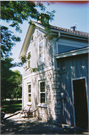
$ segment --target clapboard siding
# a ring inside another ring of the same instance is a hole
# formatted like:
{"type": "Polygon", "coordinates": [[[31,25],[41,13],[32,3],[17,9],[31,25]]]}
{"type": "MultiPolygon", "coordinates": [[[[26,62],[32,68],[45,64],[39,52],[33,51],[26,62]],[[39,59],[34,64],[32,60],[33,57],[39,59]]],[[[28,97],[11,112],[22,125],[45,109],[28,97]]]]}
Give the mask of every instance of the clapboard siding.
{"type": "Polygon", "coordinates": [[[63,106],[61,103],[62,107],[62,112],[61,114],[62,122],[67,123],[67,121],[71,124],[75,123],[74,122],[73,119],[74,121],[73,110],[73,106],[72,91],[72,79],[77,78],[86,77],[87,82],[86,82],[88,86],[88,54],[83,54],[85,55],[74,56],[66,58],[59,59],[57,62],[58,62],[58,68],[59,66],[61,70],[61,61],[65,60],[66,62],[66,68],[65,72],[60,72],[60,86],[61,92],[65,92],[67,97],[66,96],[66,100],[64,100],[64,108],[63,110],[63,106]]]}

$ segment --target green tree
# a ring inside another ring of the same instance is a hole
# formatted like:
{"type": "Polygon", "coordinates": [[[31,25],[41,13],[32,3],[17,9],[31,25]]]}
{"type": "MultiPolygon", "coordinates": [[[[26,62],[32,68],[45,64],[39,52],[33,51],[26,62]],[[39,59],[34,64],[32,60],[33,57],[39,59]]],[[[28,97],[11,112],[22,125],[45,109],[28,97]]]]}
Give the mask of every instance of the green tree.
{"type": "MultiPolygon", "coordinates": [[[[17,32],[22,32],[20,26],[21,23],[22,25],[24,20],[28,21],[28,23],[32,24],[31,18],[32,19],[40,20],[42,24],[46,27],[46,30],[49,30],[50,25],[49,24],[49,20],[52,20],[54,16],[54,11],[50,12],[46,11],[46,9],[42,2],[38,2],[20,1],[1,1],[1,20],[3,20],[7,22],[9,22],[10,26],[9,24],[10,27],[14,27],[17,32]],[[41,12],[39,12],[38,7],[40,8],[41,12]]],[[[1,43],[0,47],[1,55],[1,88],[1,94],[2,98],[6,98],[7,95],[9,97],[13,88],[14,85],[14,87],[16,86],[17,88],[17,84],[14,83],[13,79],[12,74],[15,75],[10,69],[13,65],[12,64],[12,58],[10,58],[11,54],[11,50],[13,46],[14,46],[16,42],[20,41],[20,37],[16,36],[12,31],[10,31],[8,27],[2,25],[1,28],[1,43]]],[[[14,64],[15,67],[18,64],[14,64]]]]}
{"type": "Polygon", "coordinates": [[[12,72],[14,72],[14,77],[13,75],[14,79],[14,82],[16,86],[13,88],[13,93],[14,97],[18,98],[17,99],[22,97],[22,88],[20,86],[22,83],[22,76],[18,70],[12,72]]]}

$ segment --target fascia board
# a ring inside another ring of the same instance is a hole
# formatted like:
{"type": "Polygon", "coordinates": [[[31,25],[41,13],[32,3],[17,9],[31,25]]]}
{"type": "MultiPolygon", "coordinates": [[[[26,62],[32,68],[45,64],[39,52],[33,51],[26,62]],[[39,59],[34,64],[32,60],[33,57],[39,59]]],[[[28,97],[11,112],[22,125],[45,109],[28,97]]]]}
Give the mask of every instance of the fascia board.
{"type": "Polygon", "coordinates": [[[36,26],[37,27],[38,27],[45,30],[45,27],[40,24],[37,23],[33,21],[33,22],[36,26]]]}
{"type": "Polygon", "coordinates": [[[66,36],[68,37],[79,38],[81,39],[84,38],[84,40],[88,40],[89,37],[87,36],[79,35],[67,32],[59,30],[53,29],[49,30],[52,32],[56,32],[59,33],[60,31],[61,36],[67,37],[66,36]]]}
{"type": "Polygon", "coordinates": [[[82,54],[89,53],[89,47],[81,49],[68,52],[55,55],[55,57],[56,59],[63,58],[71,56],[74,56],[82,54]]]}
{"type": "Polygon", "coordinates": [[[34,26],[33,25],[29,25],[25,38],[20,52],[19,59],[23,56],[25,55],[27,49],[31,36],[32,33],[34,29],[34,26]]]}

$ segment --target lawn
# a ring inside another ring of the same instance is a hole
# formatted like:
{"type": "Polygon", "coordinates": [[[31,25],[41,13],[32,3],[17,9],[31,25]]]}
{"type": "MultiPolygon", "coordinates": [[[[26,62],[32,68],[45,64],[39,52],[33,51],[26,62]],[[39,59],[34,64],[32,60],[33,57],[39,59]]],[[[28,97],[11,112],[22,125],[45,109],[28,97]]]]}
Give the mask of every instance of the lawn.
{"type": "Polygon", "coordinates": [[[2,112],[3,111],[6,113],[13,113],[17,111],[22,109],[22,101],[20,100],[16,101],[18,100],[15,100],[11,101],[2,101],[1,104],[3,104],[2,112]]]}

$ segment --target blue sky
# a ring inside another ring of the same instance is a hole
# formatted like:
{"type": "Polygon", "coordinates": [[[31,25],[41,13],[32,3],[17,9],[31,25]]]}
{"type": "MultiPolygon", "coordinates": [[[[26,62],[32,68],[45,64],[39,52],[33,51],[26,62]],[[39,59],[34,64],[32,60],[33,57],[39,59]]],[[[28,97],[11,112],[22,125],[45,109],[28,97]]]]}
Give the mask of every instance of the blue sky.
{"type": "MultiPolygon", "coordinates": [[[[45,1],[46,10],[50,11],[54,10],[56,11],[55,14],[54,20],[51,22],[49,23],[52,25],[61,27],[70,29],[70,27],[76,23],[76,30],[80,31],[87,32],[89,33],[89,3],[78,4],[70,3],[72,4],[68,3],[57,3],[51,4],[48,6],[45,1]]],[[[19,61],[18,56],[19,58],[19,55],[24,39],[29,25],[28,24],[25,20],[24,22],[21,26],[22,30],[22,33],[18,34],[20,33],[15,33],[15,34],[20,36],[21,38],[21,42],[17,43],[15,47],[13,47],[12,51],[13,55],[11,56],[15,59],[13,60],[17,62],[19,61]]],[[[18,70],[22,73],[23,73],[22,68],[23,67],[18,67],[11,69],[14,70],[18,70]]],[[[7,24],[5,23],[4,23],[5,25],[7,24]]]]}

